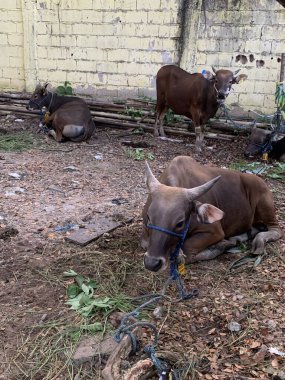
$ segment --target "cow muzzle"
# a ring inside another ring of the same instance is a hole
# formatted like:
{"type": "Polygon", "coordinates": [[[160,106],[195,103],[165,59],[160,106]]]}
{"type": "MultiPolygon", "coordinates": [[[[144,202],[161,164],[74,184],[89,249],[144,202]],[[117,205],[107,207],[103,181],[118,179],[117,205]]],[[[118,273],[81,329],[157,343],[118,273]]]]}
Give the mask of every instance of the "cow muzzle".
{"type": "Polygon", "coordinates": [[[253,153],[249,151],[245,151],[244,154],[245,157],[249,159],[250,159],[254,158],[257,153],[253,153]]]}
{"type": "Polygon", "coordinates": [[[159,270],[163,270],[165,267],[165,259],[160,257],[158,258],[150,256],[149,256],[147,252],[144,257],[144,264],[145,268],[149,270],[154,272],[158,272],[159,270]]]}
{"type": "Polygon", "coordinates": [[[226,95],[228,95],[223,91],[219,91],[218,94],[218,100],[220,101],[224,101],[226,99],[226,95]]]}

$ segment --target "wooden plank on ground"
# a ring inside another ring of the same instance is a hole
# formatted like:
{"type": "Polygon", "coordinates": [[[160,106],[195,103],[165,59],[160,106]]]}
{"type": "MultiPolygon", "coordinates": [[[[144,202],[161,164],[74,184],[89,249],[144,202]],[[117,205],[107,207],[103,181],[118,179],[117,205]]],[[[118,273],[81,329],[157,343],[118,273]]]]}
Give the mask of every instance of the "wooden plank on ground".
{"type": "Polygon", "coordinates": [[[66,240],[79,245],[84,246],[99,238],[102,234],[112,231],[122,225],[126,222],[115,221],[110,217],[101,217],[97,216],[99,217],[91,224],[86,225],[85,228],[81,228],[78,230],[71,232],[67,237],[66,235],[66,240]]]}

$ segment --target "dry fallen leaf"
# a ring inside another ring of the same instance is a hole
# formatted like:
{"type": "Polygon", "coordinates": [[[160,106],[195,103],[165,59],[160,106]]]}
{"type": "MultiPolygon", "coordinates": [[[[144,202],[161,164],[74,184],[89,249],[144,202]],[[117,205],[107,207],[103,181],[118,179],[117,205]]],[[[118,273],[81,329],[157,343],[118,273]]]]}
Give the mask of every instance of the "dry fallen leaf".
{"type": "Polygon", "coordinates": [[[252,348],[253,349],[261,346],[261,342],[257,341],[253,341],[250,346],[250,348],[252,348]]]}
{"type": "Polygon", "coordinates": [[[272,367],[277,368],[279,367],[279,364],[277,359],[275,357],[274,361],[273,359],[271,363],[272,367]]]}

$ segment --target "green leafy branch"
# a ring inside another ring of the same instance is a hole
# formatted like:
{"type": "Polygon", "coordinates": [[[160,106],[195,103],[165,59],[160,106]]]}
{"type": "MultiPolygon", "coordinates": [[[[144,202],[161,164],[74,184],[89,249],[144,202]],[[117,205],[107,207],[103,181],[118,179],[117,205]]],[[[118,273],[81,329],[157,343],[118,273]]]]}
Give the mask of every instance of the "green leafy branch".
{"type": "Polygon", "coordinates": [[[285,97],[284,82],[281,82],[276,85],[275,100],[275,101],[277,105],[280,109],[283,118],[285,121],[285,97]]]}
{"type": "Polygon", "coordinates": [[[71,87],[71,83],[65,80],[64,85],[62,85],[58,86],[55,91],[58,95],[63,96],[68,96],[73,95],[73,88],[71,87]]]}
{"type": "MultiPolygon", "coordinates": [[[[96,281],[78,274],[75,271],[71,270],[63,273],[65,277],[73,278],[74,282],[68,285],[67,289],[67,293],[68,299],[66,303],[71,307],[71,309],[76,311],[80,314],[85,318],[94,316],[96,313],[101,312],[109,314],[111,312],[115,310],[125,311],[130,308],[130,302],[126,296],[120,295],[116,297],[102,296],[95,294],[95,290],[98,289],[99,285],[96,281]]],[[[96,327],[98,330],[100,327],[97,322],[96,327]]]]}
{"type": "Polygon", "coordinates": [[[151,152],[149,152],[145,153],[143,149],[144,148],[138,148],[134,149],[128,148],[126,152],[128,157],[129,157],[135,160],[135,161],[139,161],[147,159],[150,160],[154,160],[154,154],[151,152]]]}

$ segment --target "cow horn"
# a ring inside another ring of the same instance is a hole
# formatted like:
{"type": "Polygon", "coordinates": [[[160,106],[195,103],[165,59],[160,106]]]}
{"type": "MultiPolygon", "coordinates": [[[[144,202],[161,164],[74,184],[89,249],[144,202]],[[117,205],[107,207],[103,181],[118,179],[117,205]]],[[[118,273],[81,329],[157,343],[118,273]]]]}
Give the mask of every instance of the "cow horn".
{"type": "Polygon", "coordinates": [[[239,69],[234,72],[234,77],[238,72],[242,69],[239,69]]]}
{"type": "Polygon", "coordinates": [[[222,177],[220,176],[218,176],[213,179],[200,186],[194,187],[196,188],[187,189],[186,191],[188,199],[192,201],[193,200],[198,198],[209,190],[210,190],[213,185],[222,177]]]}
{"type": "Polygon", "coordinates": [[[216,70],[213,65],[212,67],[211,65],[213,73],[216,74],[216,70]]]}
{"type": "Polygon", "coordinates": [[[153,174],[147,162],[148,161],[145,161],[146,169],[146,175],[147,177],[146,182],[149,189],[151,193],[156,190],[160,183],[153,174]]]}

